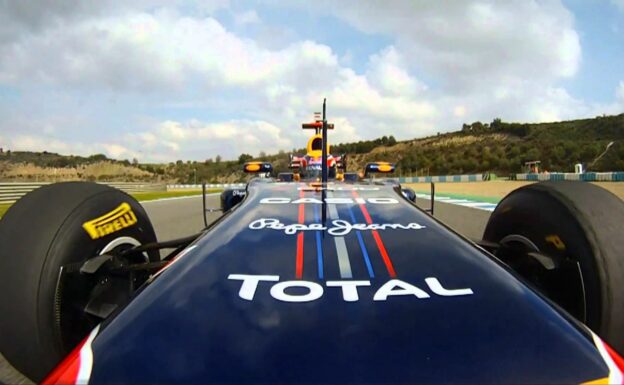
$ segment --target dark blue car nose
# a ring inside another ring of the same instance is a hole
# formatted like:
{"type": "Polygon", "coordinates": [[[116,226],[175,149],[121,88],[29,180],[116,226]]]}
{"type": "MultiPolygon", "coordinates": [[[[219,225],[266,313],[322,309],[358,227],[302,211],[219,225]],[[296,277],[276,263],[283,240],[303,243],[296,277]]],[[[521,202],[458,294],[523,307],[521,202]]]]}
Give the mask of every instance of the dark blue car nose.
{"type": "Polygon", "coordinates": [[[450,382],[473,383],[563,383],[588,381],[608,376],[608,369],[588,336],[482,250],[469,243],[411,204],[392,186],[335,184],[321,190],[303,183],[264,183],[251,185],[243,203],[193,245],[193,249],[169,267],[122,312],[105,326],[93,343],[93,368],[90,383],[446,383],[450,382]]]}

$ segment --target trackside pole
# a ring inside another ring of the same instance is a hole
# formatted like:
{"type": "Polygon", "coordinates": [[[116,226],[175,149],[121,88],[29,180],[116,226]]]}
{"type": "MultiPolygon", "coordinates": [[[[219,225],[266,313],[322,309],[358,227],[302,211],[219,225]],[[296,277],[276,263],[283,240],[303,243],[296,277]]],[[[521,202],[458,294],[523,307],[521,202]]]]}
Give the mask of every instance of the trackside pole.
{"type": "Polygon", "coordinates": [[[431,190],[430,194],[431,198],[430,205],[430,211],[432,216],[434,215],[434,211],[435,185],[432,181],[431,184],[431,190]]]}
{"type": "Polygon", "coordinates": [[[322,183],[326,185],[328,178],[327,155],[327,129],[328,123],[327,125],[326,108],[326,98],[324,98],[323,107],[323,115],[322,138],[322,183]]]}
{"type": "Polygon", "coordinates": [[[207,210],[206,209],[206,183],[204,182],[202,182],[202,195],[203,215],[203,219],[205,227],[206,229],[208,226],[206,214],[207,210]]]}

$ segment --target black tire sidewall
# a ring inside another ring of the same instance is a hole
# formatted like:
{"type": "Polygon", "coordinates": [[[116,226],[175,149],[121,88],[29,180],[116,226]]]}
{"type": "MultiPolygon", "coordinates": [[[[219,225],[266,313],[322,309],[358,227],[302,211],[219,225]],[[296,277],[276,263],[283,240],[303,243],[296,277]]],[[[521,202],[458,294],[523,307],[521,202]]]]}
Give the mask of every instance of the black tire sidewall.
{"type": "MultiPolygon", "coordinates": [[[[156,238],[151,224],[142,206],[133,198],[125,193],[107,186],[84,183],[62,183],[50,186],[15,204],[15,215],[9,210],[0,223],[3,228],[10,226],[15,238],[7,240],[1,238],[8,232],[0,230],[0,240],[3,244],[1,258],[11,258],[13,261],[0,261],[0,270],[9,264],[9,271],[0,271],[4,282],[0,287],[11,287],[12,299],[1,299],[0,309],[8,311],[1,323],[4,333],[0,334],[0,350],[16,368],[36,381],[41,380],[68,351],[62,345],[55,313],[55,293],[61,266],[86,260],[98,254],[110,241],[123,236],[133,238],[141,243],[154,242],[156,238]],[[86,222],[111,212],[125,202],[129,203],[138,223],[93,240],[82,226],[86,222]]],[[[149,253],[150,260],[157,260],[158,253],[149,253]]]]}
{"type": "Polygon", "coordinates": [[[587,299],[587,323],[590,328],[598,328],[602,319],[601,310],[603,301],[598,277],[596,269],[596,262],[591,248],[582,228],[578,224],[576,219],[565,206],[542,193],[528,190],[511,195],[503,201],[492,215],[484,233],[484,240],[498,243],[505,236],[513,234],[521,235],[531,240],[538,247],[540,251],[548,255],[565,256],[573,256],[579,263],[583,276],[587,299]],[[566,246],[566,251],[562,252],[544,238],[551,235],[557,235],[566,246]]]}
{"type": "Polygon", "coordinates": [[[566,246],[566,254],[579,262],[583,277],[587,301],[587,325],[620,352],[624,352],[624,290],[621,283],[624,276],[624,237],[622,237],[622,226],[624,222],[624,201],[602,188],[586,182],[559,181],[532,184],[513,191],[501,201],[491,216],[484,233],[484,240],[496,242],[508,234],[521,234],[532,240],[546,254],[561,255],[561,251],[543,239],[548,235],[553,234],[558,235],[566,246]]]}

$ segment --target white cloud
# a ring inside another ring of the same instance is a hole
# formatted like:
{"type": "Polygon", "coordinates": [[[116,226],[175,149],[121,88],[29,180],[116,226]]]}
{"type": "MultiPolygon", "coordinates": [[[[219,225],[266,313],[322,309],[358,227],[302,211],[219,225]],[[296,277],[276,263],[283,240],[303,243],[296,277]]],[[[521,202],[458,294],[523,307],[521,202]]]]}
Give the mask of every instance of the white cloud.
{"type": "Polygon", "coordinates": [[[352,0],[335,3],[327,1],[308,6],[313,12],[322,12],[328,9],[365,33],[379,33],[393,36],[397,43],[397,50],[403,54],[417,67],[437,76],[449,86],[456,88],[460,86],[470,87],[483,82],[498,82],[510,78],[537,78],[546,79],[573,76],[578,69],[581,51],[578,35],[574,29],[573,15],[557,0],[539,2],[519,0],[502,2],[486,1],[452,1],[416,2],[409,0],[392,1],[392,6],[381,0],[352,0]]]}
{"type": "Polygon", "coordinates": [[[59,140],[53,137],[38,135],[18,135],[9,138],[4,144],[6,149],[14,151],[43,151],[54,152],[64,154],[71,154],[87,156],[99,153],[103,153],[109,157],[116,159],[130,159],[139,156],[139,153],[128,148],[120,144],[112,143],[85,143],[77,141],[68,142],[59,140]]]}
{"type": "Polygon", "coordinates": [[[241,25],[254,24],[260,23],[260,18],[255,11],[256,10],[250,10],[243,12],[234,14],[234,20],[237,25],[241,25]]]}
{"type": "Polygon", "coordinates": [[[619,103],[624,109],[624,81],[620,81],[617,88],[616,89],[616,94],[615,92],[616,98],[616,99],[619,103]]]}
{"type": "Polygon", "coordinates": [[[611,0],[611,3],[621,10],[622,11],[624,11],[624,0],[611,0]]]}
{"type": "Polygon", "coordinates": [[[212,123],[208,123],[193,119],[185,122],[168,120],[157,124],[148,131],[135,134],[129,134],[124,138],[127,143],[142,141],[142,149],[150,158],[167,159],[182,159],[190,156],[194,159],[205,159],[219,154],[225,159],[235,159],[242,152],[257,154],[261,151],[270,152],[276,152],[282,149],[292,148],[293,143],[284,133],[282,129],[266,121],[234,120],[212,123]]]}
{"type": "Polygon", "coordinates": [[[279,51],[271,51],[264,49],[251,40],[240,38],[225,30],[219,22],[212,18],[198,19],[182,16],[168,10],[159,10],[155,14],[139,13],[91,20],[53,29],[1,48],[0,65],[0,82],[44,81],[53,84],[92,87],[105,87],[116,91],[153,89],[162,90],[177,90],[190,80],[199,79],[208,87],[238,86],[243,87],[287,79],[297,79],[301,71],[314,68],[322,75],[324,68],[336,66],[337,60],[330,48],[310,41],[299,42],[279,51]]]}
{"type": "Polygon", "coordinates": [[[458,105],[453,109],[453,113],[456,117],[460,118],[463,118],[466,114],[466,107],[462,105],[458,105]]]}
{"type": "MultiPolygon", "coordinates": [[[[189,129],[184,128],[181,123],[173,121],[165,121],[159,126],[158,132],[162,137],[171,139],[176,140],[186,140],[191,133],[189,129]]],[[[154,134],[148,133],[144,134],[150,136],[150,138],[155,138],[154,134]]]]}
{"type": "Polygon", "coordinates": [[[28,90],[43,87],[55,89],[67,99],[57,109],[20,107],[17,112],[0,104],[0,134],[21,145],[43,146],[47,143],[66,152],[105,152],[111,156],[134,157],[145,160],[204,159],[219,154],[228,160],[246,152],[254,154],[304,146],[307,135],[299,125],[318,109],[324,96],[328,98],[328,116],[337,126],[331,137],[334,143],[391,135],[404,139],[460,128],[461,123],[500,117],[504,120],[537,121],[591,116],[616,110],[624,104],[624,83],[617,89],[619,104],[600,105],[573,98],[559,83],[575,75],[581,62],[581,49],[572,14],[558,1],[442,1],[434,2],[394,1],[391,6],[380,0],[349,0],[311,5],[298,2],[290,3],[315,13],[327,10],[365,34],[379,34],[391,42],[367,58],[356,57],[357,50],[336,50],[332,44],[296,38],[296,32],[284,39],[252,9],[230,11],[236,25],[258,24],[253,29],[272,31],[269,44],[262,36],[242,37],[226,29],[214,12],[230,5],[226,0],[207,5],[195,1],[180,7],[158,0],[127,4],[111,0],[93,8],[77,6],[75,10],[63,12],[62,7],[31,9],[22,17],[15,16],[16,10],[1,4],[8,13],[4,27],[0,25],[0,84],[28,90]],[[96,129],[116,128],[114,140],[89,140],[96,129]],[[54,120],[56,115],[81,116],[79,121],[54,120]],[[30,139],[18,142],[15,127],[19,127],[30,139]],[[129,128],[121,134],[120,124],[129,128]],[[99,113],[92,116],[89,106],[99,113]],[[102,100],[104,106],[92,107],[102,100]]]}
{"type": "Polygon", "coordinates": [[[52,139],[25,135],[19,135],[9,140],[9,147],[13,150],[19,150],[34,149],[40,151],[47,150],[53,152],[67,152],[71,146],[61,141],[52,139]]]}
{"type": "Polygon", "coordinates": [[[105,10],[109,5],[108,1],[99,1],[91,4],[78,0],[64,0],[62,1],[49,1],[44,4],[40,2],[16,1],[4,1],[0,3],[0,44],[18,40],[24,35],[30,33],[36,33],[52,26],[66,23],[70,23],[80,18],[99,14],[105,10]]]}
{"type": "MultiPolygon", "coordinates": [[[[409,95],[404,96],[400,95],[384,96],[374,87],[370,83],[366,76],[357,75],[353,70],[345,69],[340,72],[341,82],[328,94],[334,108],[355,112],[360,111],[370,114],[372,118],[377,118],[381,119],[386,118],[404,120],[422,117],[430,117],[435,114],[435,107],[430,103],[425,101],[421,102],[409,98],[409,95]]],[[[387,84],[396,80],[395,78],[389,78],[385,77],[380,80],[387,84]]]]}
{"type": "MultiPolygon", "coordinates": [[[[461,123],[460,119],[490,119],[497,116],[508,119],[538,121],[546,119],[579,117],[581,111],[590,111],[592,106],[574,99],[558,84],[561,79],[573,77],[577,73],[581,60],[581,48],[578,34],[574,28],[574,16],[557,0],[539,2],[519,0],[502,2],[486,1],[456,1],[416,2],[409,0],[395,0],[391,6],[380,0],[349,0],[330,4],[328,0],[312,5],[290,1],[291,6],[302,7],[311,12],[321,13],[327,10],[366,34],[380,34],[393,37],[394,43],[371,58],[366,76],[371,88],[379,94],[388,95],[393,91],[403,100],[393,101],[393,106],[378,108],[393,116],[406,116],[408,110],[420,115],[438,116],[434,121],[443,125],[440,130],[457,129],[461,123]],[[420,103],[420,108],[414,109],[404,104],[405,100],[420,103]],[[426,74],[427,82],[420,81],[418,74],[426,74]],[[430,80],[435,86],[429,87],[430,80]]],[[[349,94],[350,99],[357,99],[359,88],[350,87],[358,91],[349,94]]],[[[381,106],[374,98],[370,104],[381,106]]]]}
{"type": "Polygon", "coordinates": [[[115,159],[130,158],[136,158],[139,154],[134,151],[130,150],[124,146],[117,144],[102,144],[101,146],[105,149],[105,153],[110,157],[115,159]]]}
{"type": "Polygon", "coordinates": [[[390,95],[410,97],[418,94],[427,89],[425,85],[409,74],[405,60],[394,46],[389,46],[378,54],[371,56],[369,68],[367,72],[367,76],[375,86],[390,95]]]}

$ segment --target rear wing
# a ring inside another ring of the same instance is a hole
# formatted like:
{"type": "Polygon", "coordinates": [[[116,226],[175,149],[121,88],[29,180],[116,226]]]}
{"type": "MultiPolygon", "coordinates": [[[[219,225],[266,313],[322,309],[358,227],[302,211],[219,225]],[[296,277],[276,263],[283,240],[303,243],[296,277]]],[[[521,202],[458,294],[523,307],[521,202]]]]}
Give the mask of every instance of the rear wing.
{"type": "MultiPolygon", "coordinates": [[[[308,123],[303,123],[302,125],[302,129],[315,129],[317,134],[323,129],[324,111],[322,116],[321,112],[315,112],[314,115],[314,122],[308,123]]],[[[327,123],[326,128],[329,129],[334,129],[334,124],[332,123],[327,123]]]]}
{"type": "MultiPolygon", "coordinates": [[[[306,164],[305,156],[290,154],[289,164],[288,168],[298,173],[300,169],[305,168],[306,164]]],[[[336,168],[343,173],[347,171],[347,154],[342,154],[338,155],[332,154],[332,156],[336,163],[336,168]]]]}
{"type": "MultiPolygon", "coordinates": [[[[316,121],[318,122],[307,123],[303,123],[302,125],[302,129],[314,129],[320,131],[323,127],[323,122],[321,121],[322,122],[316,121]]],[[[328,123],[327,125],[327,129],[334,129],[334,124],[332,123],[328,123]]]]}

